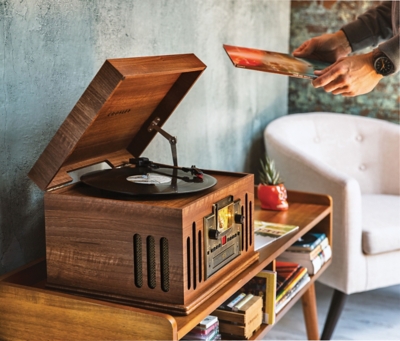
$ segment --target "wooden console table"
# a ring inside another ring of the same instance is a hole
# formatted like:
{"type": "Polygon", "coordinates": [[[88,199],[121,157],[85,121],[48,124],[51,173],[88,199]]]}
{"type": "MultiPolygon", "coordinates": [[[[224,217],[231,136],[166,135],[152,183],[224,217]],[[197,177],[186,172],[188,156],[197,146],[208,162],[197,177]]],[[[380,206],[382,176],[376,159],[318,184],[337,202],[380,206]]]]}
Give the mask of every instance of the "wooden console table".
{"type": "MultiPolygon", "coordinates": [[[[287,224],[299,225],[300,229],[296,232],[282,238],[260,250],[259,260],[208,299],[192,313],[187,316],[175,316],[108,302],[91,299],[50,290],[45,287],[46,279],[46,268],[44,258],[6,275],[0,277],[0,340],[70,340],[74,339],[85,340],[179,340],[230,296],[275,259],[282,252],[301,236],[310,230],[324,232],[332,241],[332,202],[329,196],[288,191],[288,196],[290,207],[288,211],[281,212],[260,210],[256,200],[255,219],[287,224]]],[[[282,310],[276,317],[277,322],[301,296],[302,300],[308,339],[319,339],[314,282],[331,262],[329,261],[311,280],[282,310]]],[[[273,326],[264,325],[253,335],[252,339],[261,339],[273,326]]]]}

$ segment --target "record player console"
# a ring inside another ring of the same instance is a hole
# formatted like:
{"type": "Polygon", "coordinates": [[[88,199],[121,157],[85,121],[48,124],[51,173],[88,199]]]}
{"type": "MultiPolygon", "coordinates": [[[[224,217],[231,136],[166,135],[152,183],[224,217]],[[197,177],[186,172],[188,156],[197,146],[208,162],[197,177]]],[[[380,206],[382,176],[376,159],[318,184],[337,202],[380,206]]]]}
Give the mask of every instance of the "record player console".
{"type": "Polygon", "coordinates": [[[47,285],[58,290],[64,290],[78,294],[182,315],[189,314],[208,297],[237,276],[259,257],[254,251],[253,224],[254,181],[252,174],[215,171],[203,171],[195,167],[178,167],[175,140],[160,128],[165,122],[206,67],[194,54],[107,60],[28,174],[44,191],[46,240],[47,285]],[[158,132],[170,140],[174,164],[170,166],[156,164],[139,156],[158,132]]]}

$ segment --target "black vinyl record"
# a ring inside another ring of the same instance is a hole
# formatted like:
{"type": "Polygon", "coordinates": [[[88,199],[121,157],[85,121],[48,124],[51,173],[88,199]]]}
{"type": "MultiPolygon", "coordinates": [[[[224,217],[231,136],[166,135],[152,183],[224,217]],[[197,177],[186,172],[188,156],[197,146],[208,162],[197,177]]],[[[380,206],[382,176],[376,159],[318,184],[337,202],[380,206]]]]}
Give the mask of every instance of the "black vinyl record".
{"type": "Polygon", "coordinates": [[[86,184],[95,188],[112,192],[134,196],[157,195],[168,195],[194,193],[210,188],[216,184],[217,180],[213,177],[203,173],[201,178],[193,176],[190,173],[175,169],[151,169],[140,167],[133,168],[131,167],[123,167],[121,168],[97,171],[86,174],[81,177],[81,181],[86,184]]]}

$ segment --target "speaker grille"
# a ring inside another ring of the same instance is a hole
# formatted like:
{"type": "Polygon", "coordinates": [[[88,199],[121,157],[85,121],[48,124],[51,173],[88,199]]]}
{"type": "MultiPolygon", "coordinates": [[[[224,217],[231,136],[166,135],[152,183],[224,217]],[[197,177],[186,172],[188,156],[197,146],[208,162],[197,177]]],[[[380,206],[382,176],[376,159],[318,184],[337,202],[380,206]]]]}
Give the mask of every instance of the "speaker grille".
{"type": "Polygon", "coordinates": [[[156,288],[158,282],[159,282],[163,291],[167,293],[170,289],[169,250],[169,243],[167,238],[163,237],[159,239],[159,253],[156,255],[156,242],[154,236],[147,236],[145,244],[142,244],[142,236],[136,233],[133,237],[133,265],[134,283],[137,288],[143,288],[143,268],[146,268],[146,265],[143,264],[143,248],[146,249],[145,254],[147,267],[147,282],[148,287],[152,289],[156,288]],[[159,267],[157,265],[157,260],[159,256],[159,267]],[[158,272],[157,268],[159,268],[159,273],[158,272]]]}

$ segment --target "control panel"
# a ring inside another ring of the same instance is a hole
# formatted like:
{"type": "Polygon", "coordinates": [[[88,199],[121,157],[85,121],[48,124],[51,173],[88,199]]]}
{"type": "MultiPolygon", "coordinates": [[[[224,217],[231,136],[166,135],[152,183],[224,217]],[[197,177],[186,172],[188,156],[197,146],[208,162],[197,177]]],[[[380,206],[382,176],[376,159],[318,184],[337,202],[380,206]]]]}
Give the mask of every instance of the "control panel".
{"type": "Polygon", "coordinates": [[[241,254],[241,238],[243,227],[244,217],[241,211],[241,199],[234,201],[233,196],[229,196],[213,204],[213,212],[204,218],[204,233],[205,277],[208,278],[232,260],[241,254]]]}

